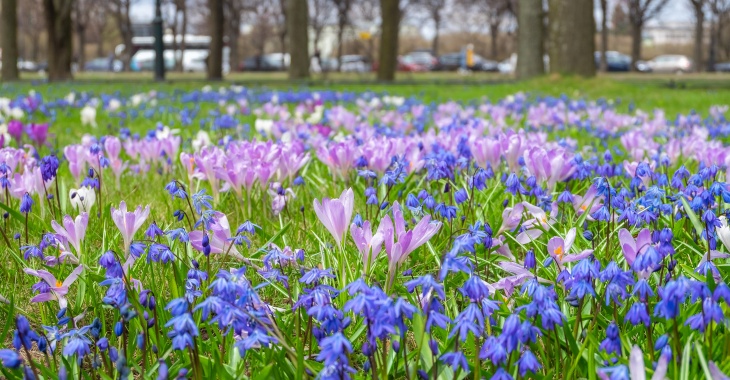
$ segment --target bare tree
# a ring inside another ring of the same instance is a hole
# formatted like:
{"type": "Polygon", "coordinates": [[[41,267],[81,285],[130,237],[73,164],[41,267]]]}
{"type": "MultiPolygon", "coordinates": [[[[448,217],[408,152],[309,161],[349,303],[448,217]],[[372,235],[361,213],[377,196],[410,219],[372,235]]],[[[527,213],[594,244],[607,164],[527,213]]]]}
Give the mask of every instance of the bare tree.
{"type": "Polygon", "coordinates": [[[723,46],[727,49],[730,47],[723,43],[723,37],[722,33],[723,27],[723,20],[730,16],[730,0],[708,0],[711,19],[710,37],[708,53],[708,60],[707,65],[708,71],[714,71],[714,67],[718,56],[718,47],[723,46]]]}
{"type": "Polygon", "coordinates": [[[208,0],[209,12],[209,24],[211,41],[207,61],[207,80],[222,80],[223,76],[222,70],[223,66],[224,25],[224,9],[223,4],[224,0],[208,0]]]}
{"type": "Polygon", "coordinates": [[[607,18],[608,20],[608,0],[599,0],[599,3],[601,11],[601,43],[600,50],[601,48],[600,63],[600,71],[604,72],[608,71],[607,55],[608,45],[608,32],[609,34],[607,18]]]}
{"type": "Polygon", "coordinates": [[[398,45],[399,33],[399,26],[401,19],[401,8],[398,0],[380,0],[381,18],[381,26],[380,47],[379,62],[377,74],[378,80],[385,81],[393,81],[395,78],[395,72],[397,68],[398,45]]]}
{"type": "Polygon", "coordinates": [[[332,5],[337,1],[325,0],[309,0],[309,25],[313,32],[313,44],[315,52],[320,50],[320,40],[324,29],[331,20],[333,13],[333,9],[332,5]]]}
{"type": "Polygon", "coordinates": [[[73,50],[73,25],[72,18],[73,0],[43,0],[44,16],[46,21],[48,58],[48,81],[60,81],[72,79],[72,74],[71,69],[73,50]]]}
{"type": "Polygon", "coordinates": [[[76,0],[74,10],[75,31],[78,42],[78,66],[80,71],[83,71],[85,65],[86,59],[85,49],[87,44],[87,31],[91,20],[100,7],[98,1],[92,0],[76,0]]]}
{"type": "Polygon", "coordinates": [[[344,43],[343,38],[345,29],[350,23],[350,13],[353,4],[353,0],[333,0],[335,5],[337,21],[337,51],[338,65],[337,70],[341,71],[342,60],[344,43]]]}
{"type": "Polygon", "coordinates": [[[423,9],[433,23],[434,29],[434,36],[432,40],[432,45],[431,49],[434,55],[438,55],[438,48],[441,26],[442,28],[443,14],[447,4],[447,0],[417,0],[416,5],[423,9]]]}
{"type": "Polygon", "coordinates": [[[244,20],[252,26],[249,38],[255,50],[256,62],[256,67],[260,69],[262,56],[264,55],[267,41],[274,33],[274,29],[275,7],[269,0],[248,0],[246,10],[243,15],[244,20]]]}
{"type": "Polygon", "coordinates": [[[627,0],[628,14],[631,31],[632,43],[631,56],[632,60],[631,69],[635,70],[636,62],[641,59],[642,30],[647,21],[657,16],[667,4],[670,0],[627,0]]]}
{"type": "Polygon", "coordinates": [[[19,52],[21,57],[29,57],[33,60],[38,61],[41,57],[41,38],[45,29],[45,24],[42,0],[25,0],[18,2],[17,1],[18,27],[19,37],[23,43],[19,43],[19,52]]]}
{"type": "Polygon", "coordinates": [[[17,63],[18,59],[18,28],[17,5],[16,0],[2,0],[2,4],[0,24],[0,46],[2,49],[2,79],[5,81],[11,81],[19,79],[17,63]]]}
{"type": "Polygon", "coordinates": [[[545,13],[543,9],[543,4],[542,0],[521,0],[517,10],[518,20],[518,48],[516,74],[519,79],[526,79],[542,75],[545,73],[543,57],[544,47],[543,49],[544,21],[545,13]]]}
{"type": "MultiPolygon", "coordinates": [[[[370,29],[374,26],[373,21],[380,17],[380,4],[379,0],[349,0],[353,1],[347,22],[348,25],[353,25],[361,29],[370,29]]],[[[371,35],[367,42],[366,56],[369,62],[372,62],[374,58],[374,40],[376,36],[371,35]]],[[[343,52],[341,46],[344,46],[344,42],[341,35],[338,35],[338,56],[342,56],[343,52]]],[[[344,30],[344,25],[342,29],[344,30]]]]}
{"type": "Polygon", "coordinates": [[[695,72],[700,72],[702,69],[703,54],[704,26],[706,0],[687,0],[692,9],[693,14],[695,18],[695,24],[693,58],[694,63],[692,69],[695,72]]]}
{"type": "Polygon", "coordinates": [[[594,38],[595,32],[595,25],[593,0],[554,0],[549,3],[549,40],[550,72],[573,74],[587,77],[594,76],[596,71],[594,58],[595,44],[594,38]]]}
{"type": "Polygon", "coordinates": [[[289,31],[289,50],[290,56],[289,79],[304,79],[310,76],[309,70],[310,62],[308,36],[308,23],[309,19],[308,0],[288,0],[287,27],[289,31]]]}
{"type": "MultiPolygon", "coordinates": [[[[281,52],[284,53],[288,51],[287,44],[288,23],[287,22],[288,4],[288,0],[274,0],[275,4],[274,11],[274,18],[277,28],[277,32],[280,44],[281,52]]],[[[283,53],[282,56],[282,67],[285,67],[285,58],[283,53]]]]}
{"type": "Polygon", "coordinates": [[[125,72],[130,70],[130,65],[133,52],[133,45],[132,41],[133,35],[130,12],[134,0],[107,0],[103,2],[107,5],[107,10],[113,18],[115,22],[120,36],[125,47],[122,53],[121,59],[123,64],[125,72]]]}

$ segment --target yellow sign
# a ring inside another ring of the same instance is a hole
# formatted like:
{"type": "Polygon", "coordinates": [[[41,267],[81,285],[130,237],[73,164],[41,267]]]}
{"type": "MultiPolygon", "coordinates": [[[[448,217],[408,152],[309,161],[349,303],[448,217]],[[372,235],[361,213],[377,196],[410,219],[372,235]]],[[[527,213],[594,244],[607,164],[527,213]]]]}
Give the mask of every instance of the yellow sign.
{"type": "Polygon", "coordinates": [[[363,31],[359,32],[359,38],[363,40],[370,40],[371,38],[371,33],[367,31],[363,31]]]}

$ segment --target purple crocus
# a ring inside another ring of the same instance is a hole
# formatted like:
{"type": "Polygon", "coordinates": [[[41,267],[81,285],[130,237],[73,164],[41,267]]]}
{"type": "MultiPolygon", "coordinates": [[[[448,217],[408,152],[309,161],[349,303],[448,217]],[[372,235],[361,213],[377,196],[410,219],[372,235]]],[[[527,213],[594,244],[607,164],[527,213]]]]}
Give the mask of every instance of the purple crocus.
{"type": "MultiPolygon", "coordinates": [[[[225,214],[219,212],[215,212],[210,225],[210,230],[207,235],[211,254],[227,254],[232,256],[239,260],[243,260],[244,258],[237,249],[231,237],[231,232],[229,223],[225,214]]],[[[202,252],[203,250],[203,242],[206,235],[203,231],[197,230],[189,232],[188,236],[190,242],[194,248],[202,252]]]]}
{"type": "Polygon", "coordinates": [[[65,296],[66,296],[69,290],[69,286],[75,281],[83,270],[83,266],[79,264],[63,282],[56,279],[54,275],[47,271],[43,270],[35,270],[25,267],[24,272],[28,274],[39,278],[45,282],[49,287],[48,291],[37,295],[31,299],[31,302],[45,302],[53,300],[57,300],[61,309],[67,308],[68,302],[65,296]]]}
{"type": "Polygon", "coordinates": [[[583,259],[589,256],[593,253],[592,249],[585,250],[577,254],[568,254],[574,242],[576,235],[576,228],[571,228],[566,235],[565,240],[561,237],[554,237],[549,240],[547,246],[548,252],[550,255],[558,264],[563,265],[564,263],[578,261],[583,259]]]}
{"type": "Polygon", "coordinates": [[[651,232],[646,228],[641,230],[635,240],[628,229],[622,228],[618,233],[619,240],[622,248],[623,254],[629,266],[632,266],[639,254],[645,252],[652,243],[651,232]]]}
{"type": "Polygon", "coordinates": [[[347,231],[352,216],[354,204],[354,191],[350,188],[342,192],[341,196],[335,199],[323,198],[321,203],[315,198],[313,205],[316,214],[320,221],[332,235],[338,246],[341,245],[343,238],[347,231]]]}
{"type": "Polygon", "coordinates": [[[381,250],[385,236],[392,235],[392,229],[388,229],[387,223],[381,223],[375,233],[372,232],[370,221],[364,221],[362,227],[358,227],[355,223],[351,224],[350,229],[351,236],[363,259],[363,271],[366,275],[374,262],[381,250]]]}
{"type": "Polygon", "coordinates": [[[134,212],[128,212],[126,202],[122,201],[117,209],[112,206],[111,209],[111,215],[114,222],[117,227],[121,232],[124,244],[124,250],[125,254],[129,251],[129,247],[136,232],[143,224],[149,215],[150,211],[149,204],[144,209],[139,205],[134,212]]]}
{"type": "Polygon", "coordinates": [[[388,215],[385,215],[381,222],[382,231],[392,231],[395,233],[384,236],[384,240],[387,254],[389,259],[389,269],[392,275],[397,266],[405,261],[410,253],[425,243],[438,232],[441,226],[441,222],[431,222],[430,215],[425,215],[416,225],[412,230],[406,231],[406,224],[399,203],[394,201],[393,208],[393,223],[388,215]]]}
{"type": "Polygon", "coordinates": [[[535,146],[526,150],[523,155],[525,166],[529,171],[533,175],[541,182],[546,182],[547,190],[552,191],[555,187],[557,183],[567,180],[575,171],[576,167],[571,164],[573,156],[561,148],[555,148],[547,150],[539,146],[535,146]]]}
{"type": "Polygon", "coordinates": [[[63,226],[59,225],[55,220],[51,222],[51,224],[56,233],[61,236],[74,247],[76,254],[80,256],[81,252],[81,243],[84,238],[88,223],[88,213],[84,212],[74,219],[69,215],[64,216],[63,221],[63,226]]]}
{"type": "Polygon", "coordinates": [[[23,124],[21,121],[17,120],[10,120],[8,123],[7,127],[7,131],[16,141],[20,141],[22,137],[23,133],[23,124]]]}
{"type": "Polygon", "coordinates": [[[47,138],[49,125],[47,123],[39,124],[32,123],[27,126],[27,133],[31,140],[39,146],[46,144],[47,138]]]}

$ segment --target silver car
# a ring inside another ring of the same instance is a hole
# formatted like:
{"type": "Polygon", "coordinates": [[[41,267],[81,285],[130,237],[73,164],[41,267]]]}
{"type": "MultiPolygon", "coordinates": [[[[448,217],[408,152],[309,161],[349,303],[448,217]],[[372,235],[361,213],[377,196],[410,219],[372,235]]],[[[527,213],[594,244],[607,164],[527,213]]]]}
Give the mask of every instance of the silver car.
{"type": "Polygon", "coordinates": [[[684,73],[692,70],[692,62],[688,57],[681,55],[659,55],[646,63],[653,72],[674,73],[684,73]]]}

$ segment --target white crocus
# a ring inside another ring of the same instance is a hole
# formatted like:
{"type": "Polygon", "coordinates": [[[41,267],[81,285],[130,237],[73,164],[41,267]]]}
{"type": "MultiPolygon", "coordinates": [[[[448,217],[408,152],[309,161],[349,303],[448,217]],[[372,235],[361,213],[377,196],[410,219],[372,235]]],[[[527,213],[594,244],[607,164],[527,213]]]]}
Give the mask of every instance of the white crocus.
{"type": "Polygon", "coordinates": [[[97,113],[96,108],[89,105],[85,105],[81,112],[81,122],[83,126],[91,126],[95,128],[97,127],[96,119],[97,113]]]}
{"type": "Polygon", "coordinates": [[[122,105],[121,101],[117,99],[111,99],[108,103],[107,110],[111,112],[117,111],[122,105]]]}
{"type": "Polygon", "coordinates": [[[207,132],[200,130],[199,132],[198,130],[196,137],[192,140],[192,144],[194,151],[198,152],[201,148],[212,144],[211,140],[207,132]]]}
{"type": "Polygon", "coordinates": [[[723,215],[718,218],[721,224],[719,227],[716,227],[716,231],[719,238],[723,245],[730,251],[730,228],[727,218],[723,215]]]}
{"type": "Polygon", "coordinates": [[[78,189],[70,189],[69,195],[71,204],[74,209],[83,212],[89,213],[96,200],[96,196],[95,192],[92,188],[84,186],[78,189]]]}
{"type": "Polygon", "coordinates": [[[274,124],[274,121],[269,119],[257,119],[254,124],[256,131],[265,135],[270,135],[274,124]]]}

